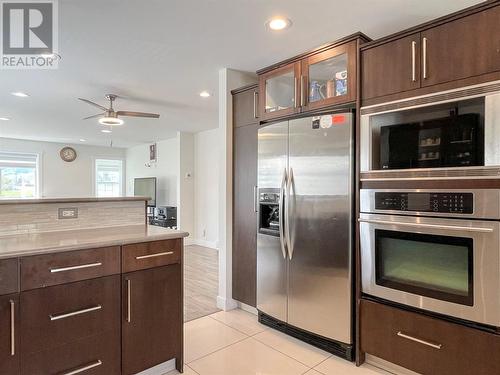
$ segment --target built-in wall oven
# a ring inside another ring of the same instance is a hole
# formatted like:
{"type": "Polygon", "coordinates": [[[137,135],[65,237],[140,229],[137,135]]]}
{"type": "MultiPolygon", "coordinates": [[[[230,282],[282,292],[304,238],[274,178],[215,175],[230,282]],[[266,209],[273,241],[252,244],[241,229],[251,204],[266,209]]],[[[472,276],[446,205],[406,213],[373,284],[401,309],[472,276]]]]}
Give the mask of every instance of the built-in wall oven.
{"type": "Polygon", "coordinates": [[[424,310],[495,327],[500,327],[500,190],[494,190],[368,190],[361,190],[360,203],[360,236],[362,292],[367,295],[424,310]]]}
{"type": "Polygon", "coordinates": [[[455,179],[475,177],[498,178],[500,174],[500,116],[500,81],[377,105],[362,107],[360,122],[360,146],[361,151],[360,168],[362,181],[369,180],[421,179],[438,178],[455,179]]]}

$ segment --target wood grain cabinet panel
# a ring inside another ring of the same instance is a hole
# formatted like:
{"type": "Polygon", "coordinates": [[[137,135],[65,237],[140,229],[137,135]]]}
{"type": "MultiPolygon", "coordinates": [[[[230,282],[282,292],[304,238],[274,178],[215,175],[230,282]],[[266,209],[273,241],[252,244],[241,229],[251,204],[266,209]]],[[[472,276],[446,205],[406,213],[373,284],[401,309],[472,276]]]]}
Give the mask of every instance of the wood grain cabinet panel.
{"type": "Polygon", "coordinates": [[[20,341],[18,332],[20,324],[19,315],[19,294],[13,294],[0,297],[0,374],[5,374],[14,375],[19,374],[20,356],[20,350],[19,345],[20,341]]]}
{"type": "Polygon", "coordinates": [[[494,72],[500,71],[500,6],[498,6],[430,29],[422,32],[422,48],[426,49],[424,58],[426,59],[422,75],[422,86],[430,86],[438,84],[494,72]]]}
{"type": "Polygon", "coordinates": [[[50,254],[40,255],[21,258],[21,290],[27,290],[56,285],[120,273],[120,246],[110,247],[50,254]]]}
{"type": "Polygon", "coordinates": [[[124,375],[134,374],[176,357],[178,371],[182,366],[182,329],[183,325],[182,308],[182,272],[181,265],[177,264],[129,273],[122,276],[122,363],[122,371],[124,375]]]}
{"type": "Polygon", "coordinates": [[[256,210],[257,160],[258,145],[257,140],[259,124],[236,128],[234,132],[233,191],[233,218],[232,293],[234,299],[254,307],[256,306],[256,294],[257,218],[256,210]]]}
{"type": "MultiPolygon", "coordinates": [[[[21,293],[21,304],[22,308],[21,323],[21,349],[24,354],[53,349],[59,346],[87,337],[101,334],[111,330],[119,330],[120,324],[120,275],[102,278],[38,289],[21,293]]],[[[119,346],[119,341],[114,344],[119,346]]]]}
{"type": "Polygon", "coordinates": [[[361,338],[361,350],[424,375],[442,375],[446,374],[461,375],[487,375],[500,374],[500,335],[486,332],[437,319],[370,301],[362,300],[360,316],[361,338]]]}
{"type": "Polygon", "coordinates": [[[119,329],[104,334],[87,338],[65,345],[50,350],[46,350],[24,356],[22,362],[21,367],[22,375],[82,374],[83,375],[121,375],[120,333],[119,329]]]}
{"type": "Polygon", "coordinates": [[[18,279],[19,271],[18,258],[12,259],[0,260],[0,295],[9,294],[14,293],[19,291],[19,286],[18,279]]]}
{"type": "Polygon", "coordinates": [[[255,86],[246,90],[233,95],[233,123],[234,127],[238,127],[257,123],[259,118],[258,114],[259,110],[258,106],[259,100],[258,86],[256,84],[255,86]]]}
{"type": "Polygon", "coordinates": [[[420,36],[420,32],[370,49],[362,51],[361,58],[361,72],[362,94],[362,99],[368,99],[411,90],[416,89],[420,87],[420,65],[421,61],[420,36]]]}
{"type": "Polygon", "coordinates": [[[172,264],[180,263],[181,259],[182,243],[182,239],[173,239],[171,240],[166,240],[126,245],[122,247],[122,272],[129,272],[172,264]]]}

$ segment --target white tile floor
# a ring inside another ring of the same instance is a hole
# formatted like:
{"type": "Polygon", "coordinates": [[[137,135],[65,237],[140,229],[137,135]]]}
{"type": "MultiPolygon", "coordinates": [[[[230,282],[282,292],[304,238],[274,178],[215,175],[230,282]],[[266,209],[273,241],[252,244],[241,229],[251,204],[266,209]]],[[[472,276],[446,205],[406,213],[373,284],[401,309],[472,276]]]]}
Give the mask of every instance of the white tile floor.
{"type": "MultiPolygon", "coordinates": [[[[221,312],[185,323],[185,364],[184,374],[191,375],[342,375],[377,375],[389,373],[369,365],[365,365],[358,368],[353,364],[293,338],[259,324],[256,316],[241,310],[235,310],[227,312],[221,312]]],[[[174,371],[166,375],[173,375],[178,373],[174,371]]]]}

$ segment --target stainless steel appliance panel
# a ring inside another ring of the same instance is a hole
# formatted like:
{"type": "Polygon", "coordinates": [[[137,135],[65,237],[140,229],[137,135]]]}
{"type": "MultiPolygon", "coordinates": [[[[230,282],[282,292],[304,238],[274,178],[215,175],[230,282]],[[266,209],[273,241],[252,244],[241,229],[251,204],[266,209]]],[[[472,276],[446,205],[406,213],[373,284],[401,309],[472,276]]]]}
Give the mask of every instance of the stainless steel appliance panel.
{"type": "Polygon", "coordinates": [[[287,212],[288,224],[285,228],[289,241],[288,252],[290,261],[288,311],[288,323],[304,330],[345,343],[351,343],[351,244],[352,138],[352,115],[348,113],[340,115],[343,122],[333,122],[325,127],[312,124],[312,118],[304,118],[290,121],[288,200],[287,212]]]}
{"type": "MultiPolygon", "coordinates": [[[[279,237],[268,234],[258,233],[257,238],[257,309],[275,318],[287,322],[287,290],[288,266],[283,234],[279,237]]],[[[288,122],[281,122],[261,128],[258,133],[258,189],[279,189],[283,190],[288,166],[288,122]]],[[[280,232],[284,229],[281,220],[280,225],[280,232]]],[[[283,212],[279,212],[282,217],[283,212]]]]}
{"type": "Polygon", "coordinates": [[[467,220],[389,215],[369,214],[361,213],[360,218],[360,234],[362,281],[362,289],[363,293],[410,306],[479,323],[500,327],[500,261],[500,222],[496,221],[467,220]],[[473,244],[472,273],[473,301],[472,305],[461,304],[399,290],[377,284],[376,265],[376,230],[399,232],[407,235],[418,234],[444,236],[455,238],[471,238],[473,244]]]}

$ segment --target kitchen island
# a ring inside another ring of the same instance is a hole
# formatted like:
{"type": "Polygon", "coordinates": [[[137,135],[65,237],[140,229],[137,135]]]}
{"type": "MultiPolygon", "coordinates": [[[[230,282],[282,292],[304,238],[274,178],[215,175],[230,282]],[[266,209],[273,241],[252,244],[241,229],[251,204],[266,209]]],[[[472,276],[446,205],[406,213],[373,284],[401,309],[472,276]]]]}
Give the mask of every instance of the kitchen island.
{"type": "Polygon", "coordinates": [[[8,213],[15,218],[23,217],[23,222],[13,220],[8,224],[10,233],[0,232],[0,374],[70,374],[87,373],[108,375],[119,374],[134,374],[159,365],[165,368],[175,359],[175,367],[181,372],[183,367],[183,308],[182,277],[183,239],[189,233],[145,225],[145,198],[102,201],[75,199],[0,204],[0,225],[8,213]],[[79,214],[73,220],[61,217],[61,207],[69,212],[77,207],[79,214]],[[119,212],[121,217],[102,222],[105,211],[114,215],[119,212]],[[36,213],[30,223],[25,222],[26,212],[36,213]],[[44,230],[58,227],[59,222],[65,230],[44,230]],[[94,214],[99,217],[100,223],[96,222],[94,214]]]}

